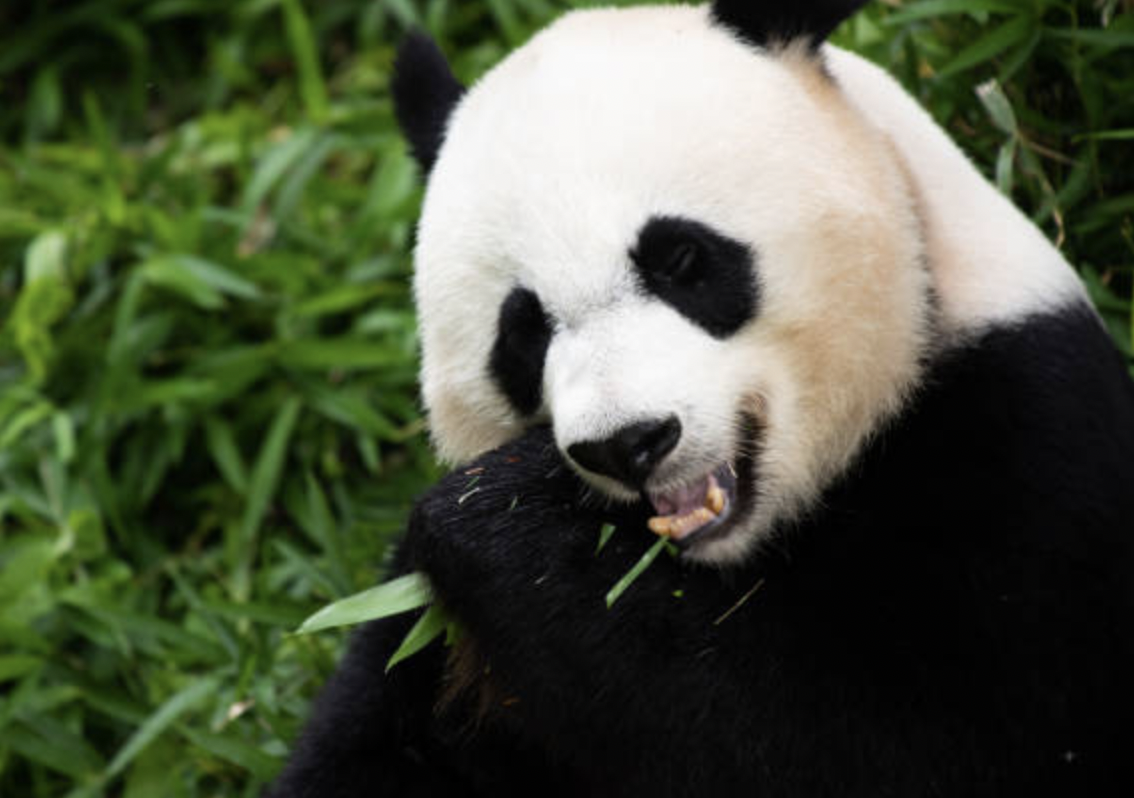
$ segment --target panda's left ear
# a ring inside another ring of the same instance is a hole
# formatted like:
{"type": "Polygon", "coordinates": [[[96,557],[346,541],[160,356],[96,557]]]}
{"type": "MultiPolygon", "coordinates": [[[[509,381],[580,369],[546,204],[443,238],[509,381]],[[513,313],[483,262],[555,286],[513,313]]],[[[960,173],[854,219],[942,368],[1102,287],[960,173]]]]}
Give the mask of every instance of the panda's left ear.
{"type": "Polygon", "coordinates": [[[444,56],[434,41],[423,32],[411,32],[400,45],[395,61],[391,83],[395,112],[400,127],[425,175],[430,173],[443,142],[448,121],[454,109],[465,92],[465,88],[454,76],[444,56]]]}
{"type": "Polygon", "coordinates": [[[713,0],[711,14],[716,22],[730,28],[746,41],[762,47],[779,47],[802,41],[814,52],[835,28],[865,4],[867,0],[713,0]]]}

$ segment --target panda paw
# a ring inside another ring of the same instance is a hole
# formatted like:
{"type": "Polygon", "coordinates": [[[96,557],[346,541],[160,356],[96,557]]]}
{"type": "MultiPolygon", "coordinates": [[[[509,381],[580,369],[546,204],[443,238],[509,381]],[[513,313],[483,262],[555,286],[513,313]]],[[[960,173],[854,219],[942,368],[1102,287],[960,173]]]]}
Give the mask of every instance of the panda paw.
{"type": "Polygon", "coordinates": [[[524,640],[529,650],[559,648],[557,638],[576,651],[606,635],[619,634],[632,616],[656,617],[658,600],[672,602],[685,577],[677,560],[660,556],[611,609],[605,600],[608,593],[656,540],[647,528],[645,506],[613,507],[595,498],[562,458],[548,429],[539,428],[451,473],[419,501],[412,516],[406,542],[412,564],[426,573],[442,603],[489,652],[498,641],[524,640]],[[599,551],[600,533],[608,524],[616,528],[612,539],[599,551]]]}

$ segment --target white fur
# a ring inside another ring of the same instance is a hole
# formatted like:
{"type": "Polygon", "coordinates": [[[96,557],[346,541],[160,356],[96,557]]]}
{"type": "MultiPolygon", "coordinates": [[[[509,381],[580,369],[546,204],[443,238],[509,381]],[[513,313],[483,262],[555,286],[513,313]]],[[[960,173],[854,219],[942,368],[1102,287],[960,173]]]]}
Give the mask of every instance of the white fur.
{"type": "Polygon", "coordinates": [[[851,53],[827,45],[824,52],[830,71],[861,114],[894,141],[914,179],[924,216],[927,250],[945,324],[954,330],[967,331],[1055,308],[1084,297],[1083,287],[1069,264],[1036,226],[980,175],[953,141],[899,85],[880,68],[851,53]]]}
{"type": "MultiPolygon", "coordinates": [[[[677,414],[685,431],[650,483],[652,490],[692,483],[751,443],[739,439],[738,411],[754,412],[766,427],[757,470],[759,498],[751,522],[726,538],[693,550],[692,556],[716,563],[735,559],[813,502],[882,422],[898,410],[917,381],[930,330],[927,285],[932,278],[950,324],[959,328],[1041,306],[1073,291],[1057,253],[975,171],[888,76],[831,47],[827,55],[851,102],[801,52],[760,53],[709,22],[705,8],[662,7],[575,12],[534,38],[474,86],[455,112],[430,182],[420,227],[415,284],[423,343],[423,388],[438,452],[450,462],[468,459],[516,435],[524,425],[489,378],[487,367],[502,299],[518,284],[536,292],[556,327],[545,365],[543,418],[552,421],[559,447],[603,437],[627,423],[677,414]],[[754,248],[762,300],[757,318],[734,336],[718,341],[636,286],[628,253],[642,225],[654,214],[676,214],[702,222],[754,248]],[[931,275],[925,267],[921,221],[928,228],[931,275]]],[[[629,494],[610,480],[583,474],[614,499],[629,494]]]]}

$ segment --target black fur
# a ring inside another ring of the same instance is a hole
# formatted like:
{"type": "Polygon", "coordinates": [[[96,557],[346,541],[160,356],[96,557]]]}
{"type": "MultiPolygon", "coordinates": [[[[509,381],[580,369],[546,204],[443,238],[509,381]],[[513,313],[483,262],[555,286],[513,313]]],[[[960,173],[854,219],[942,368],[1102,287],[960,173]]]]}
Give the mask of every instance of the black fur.
{"type": "Polygon", "coordinates": [[[814,0],[810,2],[795,0],[714,0],[712,7],[712,16],[715,21],[731,29],[748,42],[763,47],[779,46],[803,39],[814,51],[835,28],[865,4],[867,0],[814,0]]]}
{"type": "Polygon", "coordinates": [[[397,119],[400,127],[410,144],[414,156],[426,175],[431,172],[444,139],[448,119],[466,91],[452,73],[446,60],[434,41],[423,33],[413,32],[408,35],[399,47],[391,80],[391,90],[397,119]]]}
{"type": "Polygon", "coordinates": [[[442,481],[417,505],[403,549],[404,566],[425,570],[490,667],[480,673],[497,695],[487,716],[473,717],[470,701],[433,711],[444,673],[440,646],[382,675],[382,668],[409,619],[369,625],[358,636],[272,796],[478,795],[854,797],[982,796],[1027,798],[1134,795],[1134,385],[1093,312],[1079,307],[992,331],[937,361],[921,395],[826,495],[820,508],[745,565],[726,572],[689,566],[663,554],[609,610],[603,596],[651,543],[642,506],[604,510],[590,504],[544,428],[481,458],[480,491],[459,503],[469,478],[459,471],[442,481]],[[619,527],[607,547],[596,553],[600,525],[609,520],[619,527]]]}
{"type": "Polygon", "coordinates": [[[553,331],[551,323],[536,294],[528,289],[517,287],[510,292],[501,306],[498,318],[497,334],[489,361],[489,370],[496,384],[518,412],[524,415],[531,415],[539,409],[542,399],[542,374],[547,351],[553,331]]]}
{"type": "Polygon", "coordinates": [[[726,339],[754,317],[757,311],[758,293],[753,254],[746,245],[728,237],[699,222],[672,216],[658,216],[650,219],[639,232],[638,240],[630,254],[643,287],[715,337],[726,339]]]}

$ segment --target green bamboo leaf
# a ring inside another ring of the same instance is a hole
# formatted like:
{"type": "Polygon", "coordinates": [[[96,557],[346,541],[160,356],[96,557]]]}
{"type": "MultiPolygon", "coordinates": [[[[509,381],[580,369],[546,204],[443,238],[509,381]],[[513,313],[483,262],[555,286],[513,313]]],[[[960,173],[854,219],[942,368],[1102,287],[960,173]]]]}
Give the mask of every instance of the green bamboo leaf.
{"type": "Polygon", "coordinates": [[[220,292],[202,279],[177,258],[166,256],[159,256],[144,263],[139,272],[148,284],[168,290],[180,295],[204,310],[216,310],[222,307],[224,302],[220,292]]]}
{"type": "Polygon", "coordinates": [[[319,138],[295,163],[277,193],[272,210],[275,220],[287,221],[299,205],[310,182],[340,144],[338,137],[326,135],[319,138]]]}
{"type": "Polygon", "coordinates": [[[63,93],[59,76],[59,70],[55,64],[47,63],[35,73],[27,106],[25,125],[25,135],[30,142],[49,135],[58,129],[62,118],[64,107],[63,93]]]}
{"type": "Polygon", "coordinates": [[[299,0],[282,0],[281,4],[287,36],[298,71],[300,93],[308,114],[314,122],[321,123],[327,119],[329,105],[327,91],[319,62],[317,46],[309,20],[299,0]]]}
{"type": "Polygon", "coordinates": [[[258,623],[273,627],[293,628],[302,622],[305,614],[301,608],[285,604],[274,597],[271,602],[234,602],[213,598],[205,598],[202,605],[211,613],[232,621],[258,623]]]}
{"type": "Polygon", "coordinates": [[[233,763],[263,782],[275,776],[281,765],[281,760],[246,742],[230,734],[219,734],[191,727],[180,723],[176,730],[194,745],[223,760],[233,763]]]}
{"type": "Polygon", "coordinates": [[[399,428],[375,408],[370,400],[359,390],[332,389],[324,384],[314,384],[304,385],[304,398],[314,410],[329,418],[365,433],[386,440],[396,440],[399,436],[399,428]]]}
{"type": "Polygon", "coordinates": [[[281,141],[270,148],[261,159],[244,192],[241,203],[241,209],[248,218],[248,224],[252,223],[252,214],[282,178],[303,155],[320,137],[320,132],[313,128],[304,128],[289,132],[281,141]]]}
{"type": "Polygon", "coordinates": [[[292,368],[323,371],[331,370],[376,369],[405,364],[409,361],[406,355],[382,346],[372,340],[354,337],[341,337],[332,339],[304,339],[281,342],[276,357],[281,365],[292,368]]]}
{"type": "Polygon", "coordinates": [[[56,447],[56,454],[59,461],[65,464],[69,464],[75,456],[75,437],[74,424],[70,415],[64,412],[56,412],[52,418],[52,429],[56,447]]]}
{"type": "Polygon", "coordinates": [[[1006,196],[1011,197],[1014,185],[1014,174],[1017,143],[1017,139],[1013,138],[1005,142],[999,150],[996,165],[996,183],[1000,191],[1006,196]]]}
{"type": "Polygon", "coordinates": [[[607,608],[611,607],[631,585],[653,562],[656,558],[667,546],[668,540],[662,536],[645,552],[639,560],[611,589],[607,594],[605,598],[607,608]]]}
{"type": "Polygon", "coordinates": [[[1074,137],[1076,141],[1083,140],[1097,140],[1101,141],[1112,140],[1134,140],[1134,128],[1129,129],[1122,129],[1099,131],[1074,137]]]}
{"type": "Polygon", "coordinates": [[[260,298],[261,292],[255,284],[235,274],[227,268],[198,256],[186,254],[179,254],[169,256],[202,282],[218,292],[240,298],[253,300],[260,298]]]}
{"type": "Polygon", "coordinates": [[[122,401],[122,408],[130,410],[181,403],[199,403],[206,404],[217,398],[220,386],[213,380],[176,377],[170,379],[145,381],[136,386],[132,394],[122,401]]]}
{"type": "Polygon", "coordinates": [[[1134,30],[1126,29],[1111,28],[1102,30],[1096,29],[1053,29],[1047,33],[1053,38],[1073,41],[1106,49],[1115,48],[1134,48],[1134,30]]]}
{"type": "Polygon", "coordinates": [[[172,696],[150,715],[120,749],[105,771],[104,776],[109,779],[118,775],[148,746],[188,712],[196,708],[216,691],[219,681],[217,677],[208,677],[196,681],[172,696]]]}
{"type": "Polygon", "coordinates": [[[115,633],[122,634],[123,649],[137,648],[153,655],[167,655],[172,651],[181,652],[188,661],[227,662],[226,652],[210,635],[189,631],[175,623],[126,609],[113,603],[105,597],[77,589],[60,593],[60,602],[98,620],[115,633]]]}
{"type": "Polygon", "coordinates": [[[520,44],[524,38],[524,27],[520,21],[513,4],[504,0],[484,0],[489,10],[508,43],[514,46],[520,44]]]}
{"type": "Polygon", "coordinates": [[[425,576],[416,572],[401,577],[340,600],[323,608],[303,622],[295,634],[306,634],[329,628],[356,624],[409,611],[429,604],[433,599],[432,590],[425,576]]]}
{"type": "Polygon", "coordinates": [[[384,670],[388,672],[400,662],[417,653],[442,635],[446,635],[450,625],[449,617],[438,604],[432,604],[425,612],[406,635],[402,642],[389,659],[384,670]]]}
{"type": "Polygon", "coordinates": [[[44,581],[58,555],[54,541],[45,537],[23,537],[17,538],[0,548],[0,561],[4,565],[0,570],[0,607],[10,602],[19,603],[21,597],[44,581]]]}
{"type": "Polygon", "coordinates": [[[140,272],[148,282],[179,293],[204,309],[215,310],[224,305],[222,294],[247,299],[257,299],[261,295],[256,285],[238,276],[221,266],[196,256],[179,254],[157,256],[144,263],[140,272]]]}
{"type": "Polygon", "coordinates": [[[249,483],[249,489],[241,529],[241,541],[246,550],[243,554],[246,562],[251,555],[250,549],[269,505],[275,493],[286,457],[288,444],[302,407],[300,399],[293,397],[286,400],[277,412],[258,455],[249,483]]]}
{"type": "Polygon", "coordinates": [[[304,526],[311,536],[325,552],[332,555],[333,559],[341,563],[341,552],[338,543],[337,525],[331,511],[319,482],[311,472],[307,471],[305,475],[307,502],[307,511],[304,516],[306,522],[304,526]]]}
{"type": "Polygon", "coordinates": [[[240,495],[245,495],[248,488],[248,477],[246,465],[237,444],[230,424],[214,416],[210,416],[205,421],[206,443],[209,453],[225,481],[240,495]]]}
{"type": "Polygon", "coordinates": [[[1013,80],[1021,69],[1033,59],[1036,50],[1043,40],[1044,32],[1041,27],[1035,26],[1029,36],[1023,43],[1016,47],[1002,59],[998,73],[998,77],[1001,83],[1007,83],[1013,80]]]}
{"type": "Polygon", "coordinates": [[[209,607],[202,599],[190,580],[184,578],[175,566],[171,565],[164,569],[188,605],[208,628],[216,640],[222,645],[233,660],[237,661],[240,655],[239,644],[232,630],[210,611],[209,607]]]}
{"type": "Polygon", "coordinates": [[[362,220],[371,224],[376,220],[393,213],[413,196],[417,189],[417,174],[416,169],[403,144],[389,150],[382,159],[371,181],[366,200],[359,214],[362,220]]]}
{"type": "Polygon", "coordinates": [[[40,657],[28,654],[11,654],[9,655],[0,655],[0,684],[26,676],[39,670],[45,665],[45,661],[40,657]]]}
{"type": "Polygon", "coordinates": [[[93,780],[103,767],[103,762],[96,752],[85,742],[55,725],[51,729],[57,733],[45,735],[42,729],[34,730],[26,723],[18,722],[5,727],[0,740],[22,757],[68,776],[80,782],[93,780]]]}
{"type": "Polygon", "coordinates": [[[616,526],[612,524],[606,523],[601,527],[599,540],[595,554],[599,553],[607,544],[616,530],[616,526]]]}
{"type": "Polygon", "coordinates": [[[977,86],[975,90],[978,98],[986,110],[990,118],[999,129],[1011,136],[1016,136],[1018,132],[1018,126],[1014,111],[999,82],[995,79],[991,79],[977,86]]]}
{"type": "Polygon", "coordinates": [[[68,249],[68,242],[66,234],[56,229],[37,236],[28,247],[25,257],[24,268],[24,280],[28,285],[42,279],[64,280],[66,276],[66,261],[68,249]]]}
{"type": "Polygon", "coordinates": [[[38,382],[47,377],[56,347],[52,328],[63,319],[73,305],[75,297],[67,275],[68,239],[64,233],[53,229],[37,236],[27,248],[24,261],[24,284],[17,297],[9,322],[14,332],[16,343],[34,379],[38,382]]]}
{"type": "Polygon", "coordinates": [[[0,451],[13,446],[29,431],[47,419],[54,415],[54,408],[46,402],[37,402],[13,415],[8,421],[0,426],[0,451]]]}
{"type": "Polygon", "coordinates": [[[961,14],[1000,13],[1008,14],[1017,13],[1021,10],[1019,5],[1005,0],[924,0],[920,2],[904,4],[900,10],[885,17],[883,23],[889,26],[905,25],[913,21],[944,16],[961,14]]]}
{"type": "Polygon", "coordinates": [[[351,284],[335,287],[318,295],[308,298],[304,298],[289,311],[298,318],[316,318],[327,315],[342,313],[372,303],[376,298],[384,296],[405,296],[407,292],[404,285],[391,282],[379,282],[368,284],[351,284]]]}
{"type": "Polygon", "coordinates": [[[1025,16],[1017,16],[983,36],[959,53],[939,71],[939,77],[943,78],[971,68],[993,58],[1010,47],[1024,41],[1030,36],[1034,23],[1033,17],[1025,16]]]}

